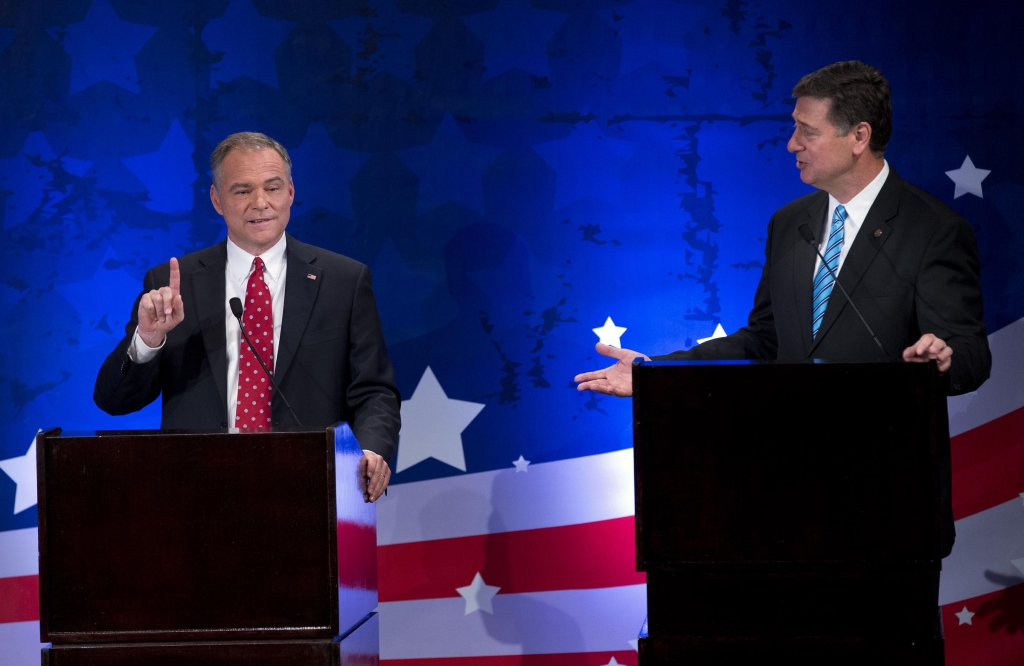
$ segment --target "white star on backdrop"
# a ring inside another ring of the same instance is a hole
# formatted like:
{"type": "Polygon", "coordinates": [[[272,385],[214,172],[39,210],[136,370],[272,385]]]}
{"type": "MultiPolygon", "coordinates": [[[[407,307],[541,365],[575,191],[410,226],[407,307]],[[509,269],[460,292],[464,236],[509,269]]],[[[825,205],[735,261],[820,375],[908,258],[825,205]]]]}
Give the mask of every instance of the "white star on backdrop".
{"type": "Polygon", "coordinates": [[[457,592],[466,600],[465,615],[479,610],[493,615],[492,599],[500,589],[500,587],[486,585],[480,573],[477,571],[471,584],[464,587],[456,588],[457,592]]]}
{"type": "Polygon", "coordinates": [[[25,455],[0,461],[0,469],[10,477],[16,484],[16,491],[13,514],[16,514],[35,505],[37,501],[36,448],[36,441],[34,435],[31,444],[25,455]]]}
{"type": "Polygon", "coordinates": [[[954,199],[969,193],[977,196],[983,199],[982,181],[992,172],[989,170],[981,169],[977,169],[968,155],[959,169],[944,172],[955,184],[954,199]]]}
{"type": "Polygon", "coordinates": [[[712,335],[708,337],[699,339],[697,340],[698,344],[702,344],[709,340],[721,338],[726,337],[727,334],[721,324],[719,323],[716,327],[712,335]]]}
{"type": "Polygon", "coordinates": [[[965,624],[972,625],[973,627],[972,619],[975,613],[969,611],[965,605],[962,610],[954,615],[958,618],[959,622],[958,626],[965,624]]]}
{"type": "Polygon", "coordinates": [[[601,343],[616,347],[621,347],[621,336],[628,329],[615,325],[610,315],[606,320],[605,324],[601,327],[592,329],[594,333],[598,336],[601,343]]]}
{"type": "Polygon", "coordinates": [[[461,434],[486,405],[448,398],[429,365],[410,399],[401,403],[402,424],[400,432],[397,474],[430,457],[466,472],[466,466],[461,434]]]}
{"type": "Polygon", "coordinates": [[[531,461],[525,459],[521,454],[519,458],[512,463],[515,467],[517,472],[528,472],[528,467],[531,461]]]}
{"type": "Polygon", "coordinates": [[[606,664],[603,666],[623,666],[618,662],[617,662],[614,656],[613,656],[610,661],[606,664]]]}

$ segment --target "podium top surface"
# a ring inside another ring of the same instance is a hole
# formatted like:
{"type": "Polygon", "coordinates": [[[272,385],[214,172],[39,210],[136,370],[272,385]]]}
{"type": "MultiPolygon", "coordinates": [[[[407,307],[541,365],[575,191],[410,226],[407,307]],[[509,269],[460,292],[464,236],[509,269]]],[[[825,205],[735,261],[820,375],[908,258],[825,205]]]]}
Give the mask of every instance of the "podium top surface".
{"type": "Polygon", "coordinates": [[[327,429],[304,427],[278,427],[270,430],[257,432],[242,431],[236,428],[182,430],[184,429],[145,429],[123,430],[79,430],[75,431],[61,430],[50,435],[52,437],[97,437],[130,436],[177,435],[229,435],[233,434],[259,436],[263,436],[276,433],[312,433],[323,434],[327,429]]]}
{"type": "Polygon", "coordinates": [[[791,366],[802,367],[813,366],[873,368],[905,367],[913,366],[920,370],[928,364],[917,363],[911,364],[901,362],[842,362],[819,359],[808,359],[804,361],[779,361],[766,359],[695,360],[658,359],[648,360],[638,356],[633,362],[633,366],[654,367],[668,367],[681,366],[685,367],[700,366],[769,366],[786,367],[791,366]]]}

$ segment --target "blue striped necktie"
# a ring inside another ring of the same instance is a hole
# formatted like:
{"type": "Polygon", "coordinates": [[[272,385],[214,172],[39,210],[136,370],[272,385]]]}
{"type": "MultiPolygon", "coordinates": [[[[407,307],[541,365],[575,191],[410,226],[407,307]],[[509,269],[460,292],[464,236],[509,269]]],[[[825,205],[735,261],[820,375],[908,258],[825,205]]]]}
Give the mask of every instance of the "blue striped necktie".
{"type": "Polygon", "coordinates": [[[817,333],[822,322],[829,298],[834,286],[834,279],[831,272],[826,269],[826,264],[833,272],[838,273],[839,260],[844,239],[844,224],[847,214],[843,205],[838,205],[833,215],[827,246],[823,254],[824,260],[814,278],[813,293],[812,339],[816,338],[817,333]]]}

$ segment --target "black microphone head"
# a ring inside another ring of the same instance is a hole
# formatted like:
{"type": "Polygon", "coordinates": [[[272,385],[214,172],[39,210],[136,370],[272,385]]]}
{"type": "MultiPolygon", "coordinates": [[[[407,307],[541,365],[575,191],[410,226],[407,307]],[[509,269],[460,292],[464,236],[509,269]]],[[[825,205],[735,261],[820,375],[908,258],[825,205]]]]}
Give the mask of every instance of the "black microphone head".
{"type": "Polygon", "coordinates": [[[236,318],[241,318],[243,314],[243,307],[240,299],[236,297],[230,299],[229,303],[231,310],[233,314],[236,318]]]}
{"type": "Polygon", "coordinates": [[[812,245],[816,245],[816,241],[812,232],[807,224],[805,224],[799,227],[799,232],[801,236],[808,244],[812,245]]]}

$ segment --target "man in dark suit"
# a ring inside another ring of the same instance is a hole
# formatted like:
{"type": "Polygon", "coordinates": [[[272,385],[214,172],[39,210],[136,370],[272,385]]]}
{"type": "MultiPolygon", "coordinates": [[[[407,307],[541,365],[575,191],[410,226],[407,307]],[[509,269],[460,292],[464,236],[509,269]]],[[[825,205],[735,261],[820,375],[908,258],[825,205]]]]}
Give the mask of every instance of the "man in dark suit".
{"type": "Polygon", "coordinates": [[[262,341],[254,345],[294,409],[294,416],[272,390],[267,391],[265,422],[252,427],[291,426],[323,427],[347,420],[364,451],[360,467],[366,481],[366,501],[375,501],[386,490],[400,426],[400,398],[386,350],[368,268],[352,259],[301,243],[285,233],[294,196],[290,159],[283,145],[260,133],[239,133],[226,138],[211,155],[213,205],[227,224],[227,240],[148,271],[124,338],[104,362],[97,377],[94,398],[99,407],[114,416],[137,411],[163,395],[162,428],[171,429],[247,427],[249,385],[266,379],[241,335],[228,303],[234,296],[245,302],[244,319],[266,318],[266,337],[254,327],[248,334],[262,341]],[[266,300],[258,303],[252,298],[258,289],[266,300]]]}
{"type": "MultiPolygon", "coordinates": [[[[773,359],[792,363],[814,359],[851,362],[886,361],[935,362],[947,378],[950,395],[976,390],[989,376],[991,362],[983,316],[975,235],[966,221],[936,198],[901,179],[883,157],[893,127],[889,85],[877,69],[858,62],[842,62],[805,76],[793,90],[795,127],[787,149],[794,154],[802,181],[820,190],[796,200],[776,212],[769,223],[764,266],[747,326],[728,336],[659,358],[686,360],[715,359],[773,359]],[[816,251],[815,244],[877,336],[877,344],[835,283],[816,251]]],[[[577,375],[578,388],[620,396],[632,395],[631,363],[640,353],[598,344],[597,351],[619,361],[607,369],[577,375]]]]}

